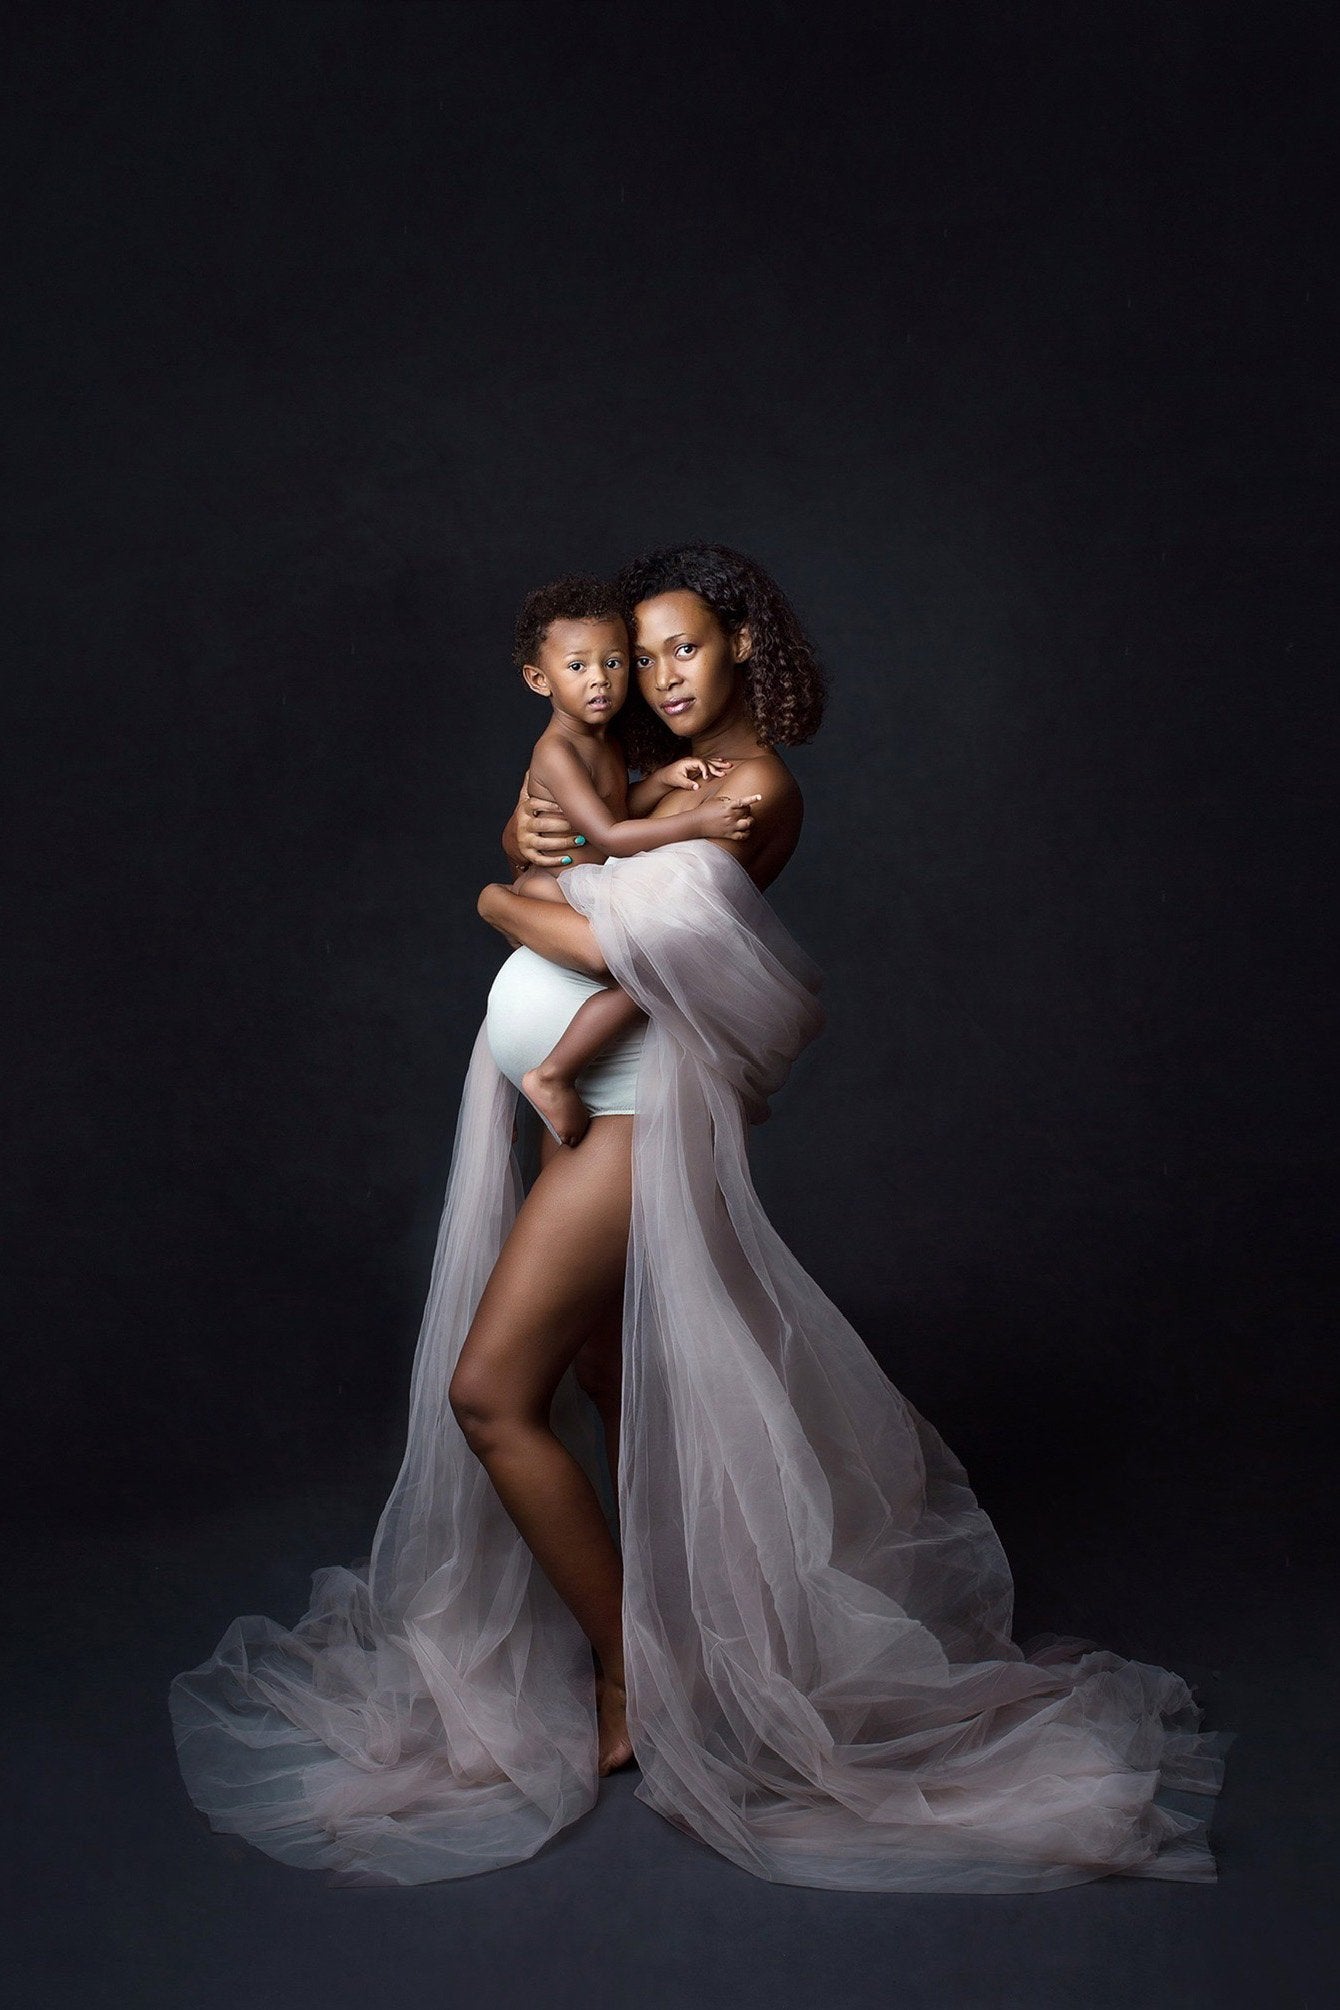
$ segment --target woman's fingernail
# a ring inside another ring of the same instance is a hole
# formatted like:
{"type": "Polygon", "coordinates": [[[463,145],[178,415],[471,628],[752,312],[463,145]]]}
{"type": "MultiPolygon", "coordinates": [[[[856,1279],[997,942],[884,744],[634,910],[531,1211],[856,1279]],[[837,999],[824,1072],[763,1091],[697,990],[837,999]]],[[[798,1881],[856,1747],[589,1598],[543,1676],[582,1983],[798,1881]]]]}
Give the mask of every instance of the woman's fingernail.
{"type": "Polygon", "coordinates": [[[571,855],[563,855],[560,862],[567,864],[569,864],[573,862],[571,855]]]}

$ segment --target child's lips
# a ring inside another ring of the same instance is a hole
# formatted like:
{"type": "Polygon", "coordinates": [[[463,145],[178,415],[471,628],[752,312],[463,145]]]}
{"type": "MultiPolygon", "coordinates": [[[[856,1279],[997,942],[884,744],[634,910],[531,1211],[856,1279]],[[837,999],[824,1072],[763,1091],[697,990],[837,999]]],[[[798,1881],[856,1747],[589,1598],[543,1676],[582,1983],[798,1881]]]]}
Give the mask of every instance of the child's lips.
{"type": "Polygon", "coordinates": [[[610,708],[611,700],[604,696],[597,696],[587,700],[588,708],[606,710],[610,708]]]}

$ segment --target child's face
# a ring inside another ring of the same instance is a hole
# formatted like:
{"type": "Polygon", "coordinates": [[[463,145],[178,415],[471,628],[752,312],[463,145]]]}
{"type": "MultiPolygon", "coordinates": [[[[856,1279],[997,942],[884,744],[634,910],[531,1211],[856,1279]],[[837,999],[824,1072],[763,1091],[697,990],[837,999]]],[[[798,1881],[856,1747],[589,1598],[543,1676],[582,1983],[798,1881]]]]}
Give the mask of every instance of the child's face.
{"type": "Polygon", "coordinates": [[[616,618],[595,620],[562,619],[551,623],[537,651],[538,662],[526,665],[523,673],[532,689],[550,697],[555,710],[590,726],[605,723],[617,713],[627,697],[629,669],[628,637],[623,621],[616,618]]]}

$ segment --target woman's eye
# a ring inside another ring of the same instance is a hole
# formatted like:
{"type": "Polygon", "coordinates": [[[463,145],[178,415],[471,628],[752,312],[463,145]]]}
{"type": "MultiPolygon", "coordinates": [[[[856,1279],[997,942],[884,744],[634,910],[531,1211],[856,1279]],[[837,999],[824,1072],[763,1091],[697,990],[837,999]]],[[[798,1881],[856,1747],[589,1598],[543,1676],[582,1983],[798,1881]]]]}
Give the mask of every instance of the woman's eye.
{"type": "Polygon", "coordinates": [[[646,656],[640,655],[635,658],[635,666],[640,669],[649,666],[650,658],[646,656]]]}
{"type": "Polygon", "coordinates": [[[679,645],[676,649],[676,655],[681,655],[693,653],[695,645],[686,643],[679,645]]]}

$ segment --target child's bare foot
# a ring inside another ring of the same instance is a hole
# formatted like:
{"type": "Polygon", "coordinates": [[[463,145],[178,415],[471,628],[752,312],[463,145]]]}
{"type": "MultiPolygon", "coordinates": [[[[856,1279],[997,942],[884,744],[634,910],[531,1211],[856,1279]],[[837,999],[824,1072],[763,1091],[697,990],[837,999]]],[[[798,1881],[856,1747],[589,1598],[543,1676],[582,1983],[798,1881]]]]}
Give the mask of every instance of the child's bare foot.
{"type": "Polygon", "coordinates": [[[526,1071],[522,1078],[522,1092],[536,1109],[549,1123],[561,1142],[574,1147],[585,1134],[590,1122],[590,1115],[570,1081],[550,1073],[542,1065],[526,1071]]]}
{"type": "Polygon", "coordinates": [[[598,1773],[603,1776],[628,1764],[634,1756],[626,1719],[626,1693],[624,1685],[597,1673],[596,1680],[598,1723],[598,1773]]]}

